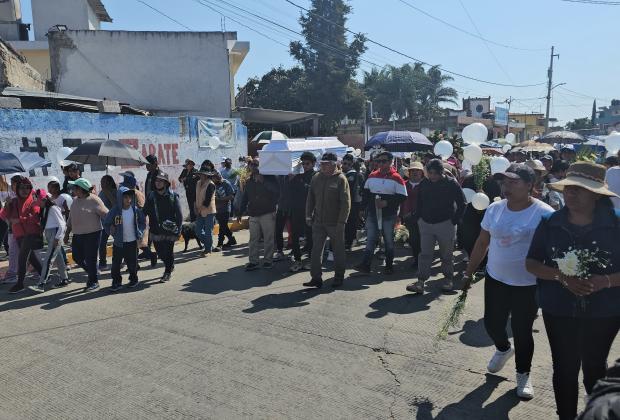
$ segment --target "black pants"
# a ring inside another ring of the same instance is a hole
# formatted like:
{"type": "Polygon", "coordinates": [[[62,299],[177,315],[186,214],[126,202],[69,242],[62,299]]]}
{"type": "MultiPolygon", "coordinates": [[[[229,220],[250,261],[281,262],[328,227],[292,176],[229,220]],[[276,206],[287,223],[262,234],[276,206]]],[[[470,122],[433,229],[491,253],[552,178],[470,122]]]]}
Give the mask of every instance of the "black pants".
{"type": "Polygon", "coordinates": [[[41,238],[36,235],[27,235],[17,240],[19,245],[18,266],[18,285],[23,286],[27,269],[28,261],[40,275],[42,270],[41,265],[34,251],[35,249],[40,248],[41,242],[41,238]]]}
{"type": "Polygon", "coordinates": [[[121,267],[123,260],[125,261],[129,274],[129,278],[130,282],[138,281],[137,270],[137,254],[138,252],[137,241],[131,242],[124,242],[122,247],[118,246],[113,246],[112,266],[111,270],[112,282],[112,286],[120,286],[122,282],[121,267]]]}
{"type": "Polygon", "coordinates": [[[101,237],[99,247],[99,264],[102,265],[107,265],[107,242],[109,237],[109,233],[108,235],[104,229],[101,234],[101,237]]]}
{"type": "Polygon", "coordinates": [[[233,234],[228,225],[230,214],[227,210],[227,212],[216,213],[216,219],[218,223],[219,227],[218,236],[218,241],[217,246],[223,246],[225,236],[230,242],[233,238],[233,234]]]}
{"type": "Polygon", "coordinates": [[[359,224],[359,214],[361,207],[361,203],[357,203],[351,202],[351,209],[346,223],[345,230],[345,247],[350,248],[355,240],[357,231],[359,224]]]}
{"type": "Polygon", "coordinates": [[[286,226],[286,224],[289,218],[289,212],[282,210],[278,210],[276,214],[275,234],[276,250],[278,252],[282,252],[284,249],[284,241],[283,232],[286,226]]]}
{"type": "Polygon", "coordinates": [[[412,249],[412,253],[413,257],[417,260],[421,250],[420,233],[419,226],[417,222],[413,217],[409,217],[404,220],[404,224],[407,229],[409,233],[409,237],[408,242],[412,249]]]}
{"type": "Polygon", "coordinates": [[[162,241],[153,241],[154,246],[157,254],[164,264],[165,266],[165,273],[172,273],[174,269],[174,241],[164,240],[162,241]]]}
{"type": "Polygon", "coordinates": [[[195,209],[195,203],[196,197],[194,196],[187,196],[188,207],[189,207],[190,222],[195,222],[196,218],[195,209]]]}
{"type": "Polygon", "coordinates": [[[553,382],[557,411],[561,420],[569,419],[573,420],[576,416],[579,396],[578,378],[580,369],[583,368],[583,382],[587,393],[590,394],[596,381],[604,377],[607,366],[607,359],[612,344],[620,328],[620,317],[586,319],[582,318],[564,317],[555,316],[548,313],[543,313],[544,322],[551,350],[553,363],[553,382]]]}
{"type": "Polygon", "coordinates": [[[101,234],[101,230],[86,234],[74,234],[73,236],[72,247],[73,259],[79,266],[87,272],[88,278],[87,287],[98,282],[97,267],[97,260],[101,234]]]}
{"type": "Polygon", "coordinates": [[[307,225],[305,218],[305,210],[294,210],[291,215],[292,246],[293,253],[295,261],[301,261],[302,257],[302,251],[300,245],[300,237],[304,234],[306,243],[303,249],[307,249],[311,254],[312,244],[312,227],[307,225]]]}
{"type": "Polygon", "coordinates": [[[516,369],[517,373],[526,373],[530,372],[534,349],[534,342],[532,329],[538,308],[536,300],[536,286],[511,286],[496,280],[487,274],[485,282],[485,298],[484,321],[487,332],[499,351],[505,351],[511,348],[506,328],[509,315],[511,319],[511,326],[514,338],[514,342],[516,369]]]}

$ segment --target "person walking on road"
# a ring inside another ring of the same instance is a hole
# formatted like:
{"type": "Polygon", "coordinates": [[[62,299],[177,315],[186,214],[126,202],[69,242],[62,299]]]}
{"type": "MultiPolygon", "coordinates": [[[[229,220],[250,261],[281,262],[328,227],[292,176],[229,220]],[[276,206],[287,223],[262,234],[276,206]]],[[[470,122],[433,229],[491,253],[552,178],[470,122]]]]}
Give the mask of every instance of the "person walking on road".
{"type": "Polygon", "coordinates": [[[398,210],[400,205],[407,197],[405,182],[392,165],[394,156],[389,152],[385,151],[376,155],[374,160],[379,167],[369,175],[363,190],[364,204],[367,210],[366,228],[367,232],[367,241],[362,262],[354,268],[359,271],[365,273],[370,273],[372,260],[381,233],[385,248],[385,265],[384,274],[393,274],[394,248],[394,228],[398,210]]]}
{"type": "MultiPolygon", "coordinates": [[[[72,254],[75,262],[88,273],[88,279],[85,291],[93,291],[99,289],[97,262],[100,241],[102,230],[102,220],[106,217],[108,210],[102,200],[96,195],[92,193],[93,187],[89,180],[82,178],[70,182],[74,187],[75,198],[71,206],[68,227],[65,237],[65,244],[69,239],[69,234],[73,231],[72,248],[72,254]]],[[[56,286],[61,287],[65,285],[61,282],[56,286]]]]}
{"type": "Polygon", "coordinates": [[[112,285],[109,290],[111,292],[116,292],[121,289],[122,280],[121,271],[121,264],[125,261],[129,275],[128,289],[138,286],[137,263],[138,244],[142,236],[146,226],[145,217],[141,209],[137,208],[135,197],[135,192],[127,187],[121,186],[118,191],[118,195],[115,206],[110,210],[104,221],[103,225],[105,229],[113,238],[113,250],[111,274],[112,278],[112,285]]]}
{"type": "Polygon", "coordinates": [[[215,200],[216,206],[216,218],[219,227],[217,247],[223,249],[228,249],[237,244],[232,232],[228,224],[232,210],[232,201],[235,195],[235,190],[231,183],[216,172],[212,178],[216,188],[215,200]],[[225,243],[224,243],[225,237],[229,240],[225,243]]]}
{"type": "Polygon", "coordinates": [[[155,176],[154,189],[147,197],[144,212],[149,220],[149,231],[156,250],[157,254],[164,264],[165,268],[164,273],[160,281],[163,283],[171,280],[174,269],[174,244],[180,235],[183,219],[179,198],[177,194],[171,190],[169,178],[167,174],[161,171],[155,176]]]}
{"type": "Polygon", "coordinates": [[[520,398],[531,399],[534,395],[530,374],[534,349],[533,325],[538,309],[536,298],[536,277],[527,271],[524,264],[534,232],[542,218],[552,213],[553,209],[549,205],[531,196],[536,182],[536,175],[533,169],[524,164],[512,164],[506,171],[495,176],[502,179],[502,194],[506,199],[492,203],[487,209],[481,224],[481,230],[472,252],[464,275],[465,283],[464,289],[468,289],[473,275],[488,252],[488,260],[486,271],[484,305],[484,322],[487,333],[494,343],[496,350],[486,369],[491,373],[498,373],[512,356],[516,355],[516,372],[517,394],[520,398]],[[514,348],[510,343],[506,327],[509,317],[514,338],[514,348]]]}
{"type": "Polygon", "coordinates": [[[206,256],[213,252],[220,252],[219,248],[213,246],[213,238],[212,234],[216,215],[216,187],[212,180],[216,172],[206,172],[200,171],[196,173],[201,177],[196,185],[196,214],[195,231],[196,235],[204,247],[201,255],[206,256]]]}
{"type": "Polygon", "coordinates": [[[438,242],[442,262],[441,269],[445,279],[442,290],[447,292],[453,290],[454,264],[453,255],[456,227],[463,215],[465,208],[465,198],[462,190],[458,183],[452,178],[448,177],[444,174],[444,165],[440,159],[431,159],[426,166],[427,178],[420,182],[415,215],[419,227],[421,240],[421,250],[419,255],[418,274],[418,281],[407,286],[407,291],[424,294],[424,284],[430,277],[435,246],[438,242]]]}
{"type": "Polygon", "coordinates": [[[190,159],[186,159],[183,170],[179,178],[179,182],[183,184],[184,187],[189,210],[190,222],[195,222],[196,218],[195,208],[196,196],[196,186],[198,179],[197,171],[195,167],[195,162],[190,159]]]}
{"type": "Polygon", "coordinates": [[[260,174],[259,169],[259,159],[254,159],[248,164],[251,174],[245,185],[240,210],[241,214],[247,210],[250,234],[249,245],[249,262],[245,267],[245,271],[253,271],[260,268],[259,261],[260,241],[262,237],[264,248],[264,257],[262,267],[270,270],[273,266],[274,241],[276,214],[276,209],[279,191],[278,183],[274,177],[260,174]]]}
{"type": "Polygon", "coordinates": [[[345,243],[345,226],[351,207],[351,198],[347,179],[337,167],[337,154],[327,152],[323,155],[320,162],[320,172],[312,178],[306,205],[306,222],[312,225],[313,239],[313,246],[311,258],[311,281],[302,284],[307,287],[322,287],[322,263],[323,253],[326,241],[329,236],[334,258],[334,267],[335,275],[332,287],[341,287],[344,280],[346,258],[345,243]]]}
{"type": "Polygon", "coordinates": [[[350,250],[356,237],[357,231],[359,225],[360,213],[362,210],[362,203],[363,199],[362,195],[362,191],[364,187],[364,176],[355,168],[354,157],[350,154],[346,154],[342,160],[342,171],[347,178],[349,185],[349,189],[351,196],[351,210],[348,217],[345,229],[345,249],[350,250]]]}
{"type": "Polygon", "coordinates": [[[291,198],[291,214],[292,248],[294,261],[290,268],[290,272],[298,272],[303,269],[308,271],[311,267],[309,260],[302,264],[302,257],[304,250],[311,255],[312,245],[312,227],[306,223],[306,203],[312,179],[316,174],[315,168],[316,158],[314,154],[310,152],[303,152],[300,159],[304,173],[294,175],[290,180],[289,185],[289,191],[291,198]],[[300,241],[303,235],[305,239],[304,249],[302,251],[300,241]]]}

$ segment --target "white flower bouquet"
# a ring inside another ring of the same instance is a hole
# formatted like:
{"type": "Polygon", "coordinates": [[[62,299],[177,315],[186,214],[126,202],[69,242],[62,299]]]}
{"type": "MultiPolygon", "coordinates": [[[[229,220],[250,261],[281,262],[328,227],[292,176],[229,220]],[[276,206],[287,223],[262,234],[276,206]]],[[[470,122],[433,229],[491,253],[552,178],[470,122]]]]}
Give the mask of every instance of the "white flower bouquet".
{"type": "Polygon", "coordinates": [[[590,276],[593,269],[602,269],[606,268],[610,261],[603,255],[606,254],[598,249],[593,250],[585,249],[575,249],[571,247],[561,257],[553,259],[558,266],[558,268],[565,276],[577,277],[584,280],[590,276]]]}

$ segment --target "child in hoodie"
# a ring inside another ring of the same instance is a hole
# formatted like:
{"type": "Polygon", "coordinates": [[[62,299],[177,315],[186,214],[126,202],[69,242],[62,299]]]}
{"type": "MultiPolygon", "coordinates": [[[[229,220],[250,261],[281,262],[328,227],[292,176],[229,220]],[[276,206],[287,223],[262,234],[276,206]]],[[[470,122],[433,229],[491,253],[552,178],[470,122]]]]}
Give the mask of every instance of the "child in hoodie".
{"type": "Polygon", "coordinates": [[[145,217],[141,209],[136,206],[134,191],[127,188],[128,187],[121,186],[118,191],[118,195],[117,204],[110,210],[103,223],[105,229],[114,239],[112,264],[111,273],[113,282],[109,292],[116,292],[121,289],[122,278],[121,273],[121,265],[124,259],[129,273],[129,282],[127,287],[132,288],[138,286],[137,265],[138,243],[141,239],[146,226],[145,217]]]}

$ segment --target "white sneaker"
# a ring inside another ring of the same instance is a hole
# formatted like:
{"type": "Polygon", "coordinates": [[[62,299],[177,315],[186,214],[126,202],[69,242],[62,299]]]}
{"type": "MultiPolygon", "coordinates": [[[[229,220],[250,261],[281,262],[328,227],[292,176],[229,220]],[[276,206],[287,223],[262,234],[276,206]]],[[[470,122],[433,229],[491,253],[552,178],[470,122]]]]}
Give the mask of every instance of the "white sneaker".
{"type": "Polygon", "coordinates": [[[517,393],[518,397],[525,399],[532,399],[534,396],[533,386],[532,386],[529,373],[516,373],[517,389],[517,393]]]}
{"type": "Polygon", "coordinates": [[[495,352],[487,367],[488,372],[492,373],[496,373],[500,371],[504,366],[509,359],[514,355],[514,349],[511,347],[510,349],[504,352],[498,351],[495,352]]]}

